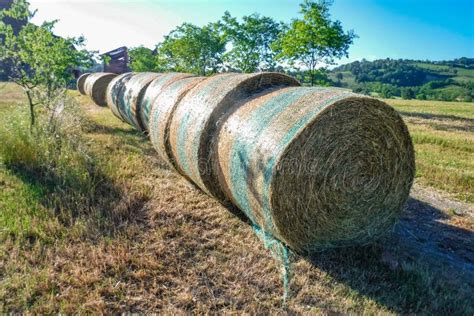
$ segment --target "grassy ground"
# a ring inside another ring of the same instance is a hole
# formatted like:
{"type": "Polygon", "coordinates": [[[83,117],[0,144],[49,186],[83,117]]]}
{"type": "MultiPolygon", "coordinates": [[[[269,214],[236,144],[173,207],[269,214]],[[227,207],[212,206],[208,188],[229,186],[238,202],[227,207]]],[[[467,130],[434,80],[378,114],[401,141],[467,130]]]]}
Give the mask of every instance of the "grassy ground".
{"type": "Polygon", "coordinates": [[[406,100],[385,100],[402,113],[407,123],[415,145],[416,152],[417,174],[419,182],[452,193],[456,198],[470,202],[474,202],[474,103],[406,100]]]}
{"type": "MultiPolygon", "coordinates": [[[[41,179],[26,176],[21,171],[0,164],[0,312],[79,313],[160,311],[170,313],[205,312],[294,313],[352,313],[383,314],[414,313],[473,314],[474,308],[470,299],[474,288],[472,264],[472,218],[450,214],[414,198],[409,203],[407,215],[400,226],[383,240],[371,246],[322,253],[309,257],[294,257],[290,299],[285,306],[280,299],[283,293],[280,265],[264,247],[250,226],[168,169],[157,157],[147,139],[113,117],[109,110],[95,107],[86,97],[77,97],[90,123],[81,133],[89,154],[102,174],[90,206],[84,211],[74,214],[74,208],[65,208],[67,221],[49,202],[52,193],[41,179]],[[436,235],[441,236],[439,241],[427,236],[436,235]]],[[[472,177],[473,168],[467,153],[472,153],[472,131],[465,120],[416,117],[407,115],[407,119],[415,140],[420,181],[443,189],[444,175],[458,175],[453,182],[457,191],[466,187],[460,180],[465,171],[472,177]],[[448,172],[437,174],[429,173],[430,168],[448,172]],[[450,125],[448,129],[437,129],[441,124],[450,125]],[[444,160],[453,160],[452,167],[444,160]]],[[[0,124],[5,124],[13,108],[22,104],[21,95],[11,85],[0,91],[0,124]]],[[[472,192],[456,191],[452,193],[469,201],[472,192]]],[[[457,115],[468,119],[472,113],[469,109],[459,109],[457,115]]],[[[425,112],[438,115],[455,115],[437,109],[425,112]]],[[[408,113],[412,108],[405,103],[397,107],[408,113]]],[[[425,111],[422,103],[416,105],[415,113],[425,111]]],[[[54,194],[69,195],[56,190],[54,194]]]]}

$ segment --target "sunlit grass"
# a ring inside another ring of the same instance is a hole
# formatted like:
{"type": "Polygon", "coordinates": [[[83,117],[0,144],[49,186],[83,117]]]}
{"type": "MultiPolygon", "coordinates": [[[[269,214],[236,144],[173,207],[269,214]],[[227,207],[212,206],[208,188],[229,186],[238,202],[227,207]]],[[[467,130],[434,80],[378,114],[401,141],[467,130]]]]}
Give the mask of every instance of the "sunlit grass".
{"type": "Polygon", "coordinates": [[[417,178],[422,184],[434,187],[452,193],[456,198],[474,203],[474,103],[407,100],[385,100],[402,113],[410,131],[414,143],[416,154],[417,178]],[[421,113],[427,115],[417,115],[421,113]]]}
{"type": "Polygon", "coordinates": [[[433,101],[413,100],[391,99],[384,99],[384,101],[393,106],[399,111],[401,112],[420,113],[436,115],[450,115],[457,116],[461,118],[467,118],[474,119],[474,103],[470,102],[455,102],[433,101]]]}

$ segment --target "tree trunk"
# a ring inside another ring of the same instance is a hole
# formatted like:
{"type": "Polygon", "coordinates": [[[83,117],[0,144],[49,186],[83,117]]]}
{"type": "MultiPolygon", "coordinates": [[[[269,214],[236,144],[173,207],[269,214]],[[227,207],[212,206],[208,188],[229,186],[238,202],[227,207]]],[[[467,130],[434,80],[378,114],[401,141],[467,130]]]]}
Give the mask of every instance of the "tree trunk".
{"type": "Polygon", "coordinates": [[[31,96],[31,92],[28,90],[26,90],[26,94],[28,99],[29,104],[30,116],[30,130],[32,130],[35,123],[35,119],[34,104],[31,96]]]}

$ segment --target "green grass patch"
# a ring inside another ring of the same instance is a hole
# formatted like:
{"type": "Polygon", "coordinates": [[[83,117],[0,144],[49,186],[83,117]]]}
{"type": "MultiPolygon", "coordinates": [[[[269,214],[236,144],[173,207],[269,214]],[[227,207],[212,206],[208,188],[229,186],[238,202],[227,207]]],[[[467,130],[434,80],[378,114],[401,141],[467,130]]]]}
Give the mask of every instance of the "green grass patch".
{"type": "Polygon", "coordinates": [[[418,113],[428,114],[434,117],[436,115],[447,115],[456,116],[462,119],[474,119],[474,103],[466,102],[456,102],[434,101],[411,100],[391,99],[384,99],[384,101],[392,106],[396,109],[401,112],[418,113]]]}
{"type": "MultiPolygon", "coordinates": [[[[13,239],[19,242],[32,241],[39,239],[43,242],[48,242],[53,240],[68,227],[72,227],[80,217],[97,218],[101,216],[98,208],[110,206],[108,202],[119,194],[103,171],[102,163],[91,154],[80,135],[84,125],[79,112],[66,110],[51,124],[49,119],[40,114],[38,125],[30,131],[28,120],[28,113],[21,108],[9,110],[7,118],[0,123],[0,138],[2,142],[0,149],[0,183],[3,188],[0,198],[0,203],[4,211],[0,213],[0,224],[2,228],[0,235],[1,240],[13,239]]],[[[75,108],[73,103],[71,109],[75,108]]]]}
{"type": "Polygon", "coordinates": [[[391,100],[385,101],[396,108],[406,119],[414,144],[416,152],[417,179],[423,184],[452,193],[458,199],[469,202],[474,202],[474,161],[473,157],[474,151],[474,103],[409,100],[391,100]]]}

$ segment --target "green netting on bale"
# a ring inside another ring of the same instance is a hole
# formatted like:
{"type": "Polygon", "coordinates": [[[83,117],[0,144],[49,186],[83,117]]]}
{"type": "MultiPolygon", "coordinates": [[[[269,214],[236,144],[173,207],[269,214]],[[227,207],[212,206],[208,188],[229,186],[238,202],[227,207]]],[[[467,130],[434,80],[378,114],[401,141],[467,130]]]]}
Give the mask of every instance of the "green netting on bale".
{"type": "Polygon", "coordinates": [[[169,86],[175,82],[186,78],[195,77],[194,75],[185,73],[166,73],[158,77],[151,82],[146,90],[144,95],[141,101],[140,108],[139,116],[145,130],[148,131],[150,130],[149,122],[150,120],[150,114],[154,106],[157,102],[164,90],[169,86]]]}
{"type": "Polygon", "coordinates": [[[172,153],[169,138],[170,125],[176,106],[189,90],[205,79],[205,77],[178,77],[174,76],[173,81],[161,89],[160,88],[160,93],[153,103],[149,121],[150,139],[154,147],[158,153],[168,165],[182,173],[175,161],[175,159],[172,153]]]}
{"type": "Polygon", "coordinates": [[[125,86],[128,81],[132,78],[135,73],[125,73],[118,76],[111,81],[107,89],[107,104],[111,110],[114,115],[121,120],[125,122],[119,109],[119,104],[125,102],[124,100],[125,86]]]}
{"type": "Polygon", "coordinates": [[[395,110],[380,101],[357,95],[340,89],[291,87],[265,93],[249,99],[235,111],[224,124],[218,139],[219,183],[230,200],[256,225],[299,252],[311,252],[323,249],[369,243],[392,227],[403,210],[414,177],[414,155],[410,137],[403,121],[395,110]]]}
{"type": "Polygon", "coordinates": [[[140,113],[143,96],[145,95],[146,90],[152,81],[163,75],[161,74],[144,72],[146,73],[138,73],[132,76],[128,81],[124,83],[122,98],[119,99],[118,106],[119,111],[123,119],[138,130],[142,131],[146,131],[145,127],[141,119],[140,113]]]}
{"type": "Polygon", "coordinates": [[[265,247],[269,251],[280,266],[281,272],[281,276],[283,288],[283,293],[282,298],[284,303],[286,303],[287,299],[290,298],[291,292],[291,280],[292,274],[291,263],[293,254],[289,248],[283,243],[277,239],[272,235],[262,229],[258,225],[253,225],[253,229],[256,234],[262,241],[265,247]]]}
{"type": "Polygon", "coordinates": [[[225,201],[226,198],[218,183],[216,147],[216,137],[222,124],[233,111],[243,104],[243,100],[254,94],[270,89],[276,89],[280,87],[295,86],[300,85],[296,80],[286,75],[277,73],[239,74],[227,73],[210,77],[196,85],[181,101],[177,107],[170,126],[170,141],[172,152],[176,159],[176,164],[186,177],[190,179],[204,191],[220,201],[225,201]]]}

